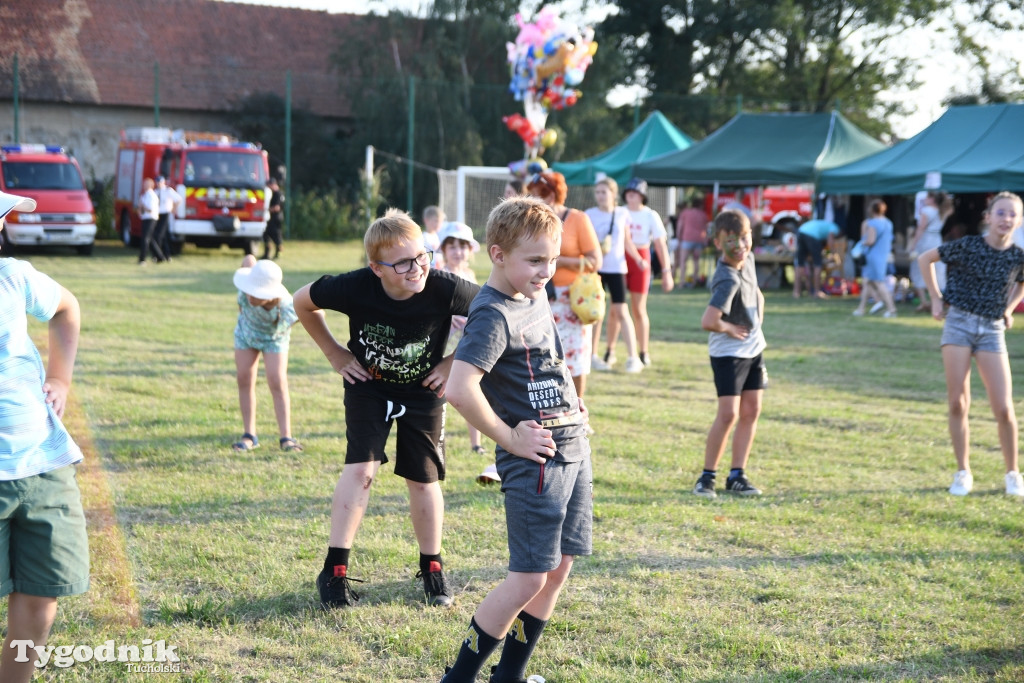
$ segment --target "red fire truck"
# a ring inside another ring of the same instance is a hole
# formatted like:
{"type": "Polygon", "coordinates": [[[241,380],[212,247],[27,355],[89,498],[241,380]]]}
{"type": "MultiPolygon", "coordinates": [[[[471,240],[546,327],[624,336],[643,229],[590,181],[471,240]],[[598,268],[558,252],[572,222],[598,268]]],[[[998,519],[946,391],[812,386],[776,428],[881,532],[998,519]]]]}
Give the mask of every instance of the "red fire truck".
{"type": "Polygon", "coordinates": [[[265,188],[269,175],[267,155],[257,144],[242,142],[218,133],[201,133],[142,127],[124,129],[118,151],[114,193],[114,226],[127,246],[137,246],[141,236],[141,220],[135,208],[144,179],[162,175],[183,199],[170,224],[172,252],[179,253],[184,242],[191,242],[200,247],[218,247],[224,243],[233,248],[240,248],[247,254],[254,253],[262,238],[268,217],[269,191],[265,188]]]}
{"type": "MultiPolygon", "coordinates": [[[[813,214],[812,185],[789,185],[787,186],[772,186],[761,188],[748,188],[744,194],[743,203],[751,209],[756,219],[761,222],[765,231],[771,231],[772,227],[784,224],[787,229],[794,229],[802,222],[810,218],[813,214]]],[[[712,207],[713,198],[710,192],[705,197],[705,208],[709,215],[715,215],[726,204],[734,200],[735,192],[719,193],[717,209],[712,207]]]]}
{"type": "Polygon", "coordinates": [[[59,146],[46,146],[39,144],[4,145],[0,150],[0,190],[37,200],[37,209],[30,213],[11,212],[6,219],[6,227],[0,234],[5,250],[9,252],[16,246],[72,246],[82,255],[92,254],[96,232],[96,224],[94,208],[86,188],[77,162],[59,146]]]}

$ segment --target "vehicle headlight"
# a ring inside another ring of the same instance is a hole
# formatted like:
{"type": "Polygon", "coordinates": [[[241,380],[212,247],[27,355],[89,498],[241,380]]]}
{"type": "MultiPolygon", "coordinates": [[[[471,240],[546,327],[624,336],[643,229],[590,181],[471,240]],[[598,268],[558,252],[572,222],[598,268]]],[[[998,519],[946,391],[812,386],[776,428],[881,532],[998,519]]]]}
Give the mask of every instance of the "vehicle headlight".
{"type": "Polygon", "coordinates": [[[37,214],[28,213],[12,212],[8,216],[8,220],[15,218],[12,222],[25,223],[41,223],[41,216],[37,214]]]}
{"type": "Polygon", "coordinates": [[[94,219],[93,214],[87,213],[78,213],[73,215],[74,222],[82,224],[94,223],[94,219]]]}

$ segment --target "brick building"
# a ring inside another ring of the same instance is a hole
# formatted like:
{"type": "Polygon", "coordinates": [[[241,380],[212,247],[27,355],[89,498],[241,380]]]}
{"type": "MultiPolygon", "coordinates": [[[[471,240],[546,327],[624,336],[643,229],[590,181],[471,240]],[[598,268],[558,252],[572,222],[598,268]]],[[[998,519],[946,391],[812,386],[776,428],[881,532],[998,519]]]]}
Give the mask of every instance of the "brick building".
{"type": "Polygon", "coordinates": [[[0,6],[0,144],[14,143],[14,62],[17,55],[18,101],[20,142],[64,145],[75,153],[87,178],[103,179],[113,174],[117,141],[123,127],[154,125],[158,88],[159,122],[163,127],[230,132],[224,115],[242,98],[262,91],[286,96],[286,72],[291,71],[293,106],[313,112],[338,125],[344,125],[349,107],[338,93],[338,72],[330,57],[356,18],[352,15],[205,0],[11,0],[0,6]]]}

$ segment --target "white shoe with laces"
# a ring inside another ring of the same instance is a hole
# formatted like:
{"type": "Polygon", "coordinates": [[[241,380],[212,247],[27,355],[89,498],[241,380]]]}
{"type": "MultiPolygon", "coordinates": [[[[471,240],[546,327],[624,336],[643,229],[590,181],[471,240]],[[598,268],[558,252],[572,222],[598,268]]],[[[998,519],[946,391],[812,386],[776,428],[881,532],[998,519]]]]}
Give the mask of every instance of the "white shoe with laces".
{"type": "Polygon", "coordinates": [[[954,481],[949,490],[950,494],[958,496],[966,496],[973,489],[973,477],[970,471],[964,470],[960,470],[955,474],[954,481]]]}
{"type": "Polygon", "coordinates": [[[609,371],[612,369],[610,365],[604,362],[597,354],[593,354],[591,361],[592,369],[596,371],[605,372],[609,371]]]}
{"type": "Polygon", "coordinates": [[[1006,494],[1024,498],[1024,479],[1019,471],[1012,471],[1005,474],[1006,494]]]}
{"type": "Polygon", "coordinates": [[[624,368],[626,373],[633,374],[642,372],[645,366],[639,357],[631,357],[627,359],[624,368]]]}

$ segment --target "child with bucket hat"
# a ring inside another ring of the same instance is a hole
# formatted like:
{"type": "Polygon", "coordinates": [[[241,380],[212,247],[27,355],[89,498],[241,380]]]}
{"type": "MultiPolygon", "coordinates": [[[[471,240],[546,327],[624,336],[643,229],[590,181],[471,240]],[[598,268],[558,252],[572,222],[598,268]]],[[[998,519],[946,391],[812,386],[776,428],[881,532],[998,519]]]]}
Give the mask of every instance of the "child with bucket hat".
{"type": "MultiPolygon", "coordinates": [[[[7,599],[6,649],[0,674],[2,680],[30,680],[55,619],[58,598],[84,593],[89,587],[89,552],[85,518],[74,467],[84,456],[62,423],[77,355],[81,315],[77,299],[65,288],[27,262],[11,258],[0,259],[0,365],[0,482],[0,584],[7,599]],[[45,365],[27,330],[29,315],[48,324],[49,342],[45,365]],[[11,643],[32,641],[27,657],[9,657],[11,643]]],[[[0,192],[0,231],[7,214],[13,210],[29,212],[37,208],[34,200],[0,192]]]]}
{"type": "MultiPolygon", "coordinates": [[[[474,237],[472,228],[465,223],[448,221],[443,223],[437,234],[441,254],[443,258],[441,268],[478,285],[475,274],[470,264],[471,255],[479,251],[480,245],[474,237]]],[[[453,316],[451,328],[446,346],[445,355],[453,353],[462,336],[466,321],[466,316],[453,316]]],[[[482,444],[479,431],[467,422],[471,452],[481,455],[488,455],[482,444]]],[[[478,481],[485,484],[499,479],[481,476],[478,481]]],[[[498,477],[495,469],[494,478],[498,477]]],[[[493,470],[493,464],[489,466],[493,470]]]]}
{"type": "Polygon", "coordinates": [[[255,424],[255,390],[259,357],[262,352],[280,437],[279,442],[281,450],[302,452],[303,446],[291,436],[290,399],[287,377],[288,352],[291,328],[298,320],[289,291],[282,283],[283,275],[281,268],[271,260],[257,260],[251,255],[247,255],[234,275],[233,281],[238,290],[239,315],[234,334],[235,358],[239,399],[244,431],[241,439],[232,446],[235,451],[251,451],[259,446],[255,424]]]}

